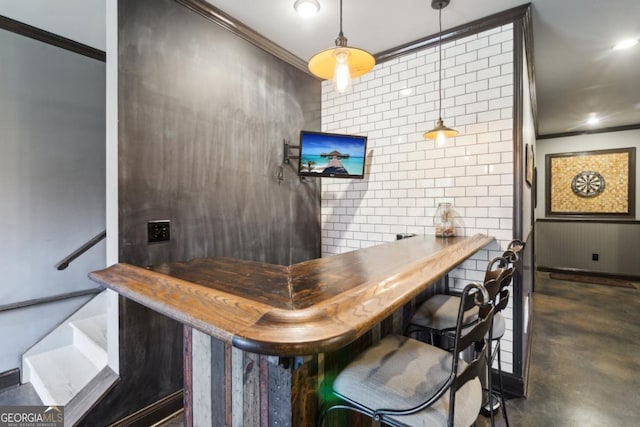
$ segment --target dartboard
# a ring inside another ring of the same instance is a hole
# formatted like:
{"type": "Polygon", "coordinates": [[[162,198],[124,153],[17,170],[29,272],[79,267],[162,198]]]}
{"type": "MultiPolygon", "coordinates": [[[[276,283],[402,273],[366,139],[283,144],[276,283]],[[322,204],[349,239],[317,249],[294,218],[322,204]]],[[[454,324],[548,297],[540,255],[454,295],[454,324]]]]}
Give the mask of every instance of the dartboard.
{"type": "Polygon", "coordinates": [[[573,178],[571,186],[574,193],[582,197],[594,197],[601,193],[605,187],[605,180],[599,173],[592,171],[584,171],[579,173],[573,178]]]}

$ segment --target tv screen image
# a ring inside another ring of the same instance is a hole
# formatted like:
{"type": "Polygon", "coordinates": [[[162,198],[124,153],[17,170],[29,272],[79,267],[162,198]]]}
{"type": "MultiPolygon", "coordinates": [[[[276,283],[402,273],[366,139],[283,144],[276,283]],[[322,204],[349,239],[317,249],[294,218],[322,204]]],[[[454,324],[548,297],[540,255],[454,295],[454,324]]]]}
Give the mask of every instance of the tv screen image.
{"type": "Polygon", "coordinates": [[[308,176],[346,178],[363,178],[365,165],[367,136],[361,136],[336,134],[308,131],[300,131],[300,152],[298,170],[299,175],[308,176]]]}

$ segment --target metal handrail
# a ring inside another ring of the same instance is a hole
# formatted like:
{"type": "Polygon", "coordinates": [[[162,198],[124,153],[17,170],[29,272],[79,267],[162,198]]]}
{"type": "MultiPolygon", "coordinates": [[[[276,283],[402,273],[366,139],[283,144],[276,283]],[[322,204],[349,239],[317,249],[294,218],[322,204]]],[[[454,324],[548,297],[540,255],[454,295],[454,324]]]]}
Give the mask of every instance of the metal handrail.
{"type": "Polygon", "coordinates": [[[104,287],[99,287],[97,288],[93,288],[77,291],[70,292],[39,298],[0,305],[0,312],[10,311],[43,304],[50,303],[83,296],[97,294],[103,291],[104,287]]]}
{"type": "Polygon", "coordinates": [[[67,268],[69,264],[102,240],[106,237],[106,229],[88,241],[80,247],[66,257],[59,263],[55,266],[57,270],[63,270],[67,268]]]}

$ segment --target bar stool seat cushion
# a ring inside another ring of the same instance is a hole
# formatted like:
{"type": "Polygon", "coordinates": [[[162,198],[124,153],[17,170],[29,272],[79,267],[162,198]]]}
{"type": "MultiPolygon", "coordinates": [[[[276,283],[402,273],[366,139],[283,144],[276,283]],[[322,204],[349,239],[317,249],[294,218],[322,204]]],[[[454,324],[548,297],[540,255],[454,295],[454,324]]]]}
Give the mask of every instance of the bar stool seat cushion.
{"type": "MultiPolygon", "coordinates": [[[[371,409],[406,409],[417,406],[430,398],[446,383],[451,373],[452,354],[436,347],[400,335],[389,335],[365,351],[340,372],[334,383],[334,391],[348,400],[354,401],[371,409]]],[[[476,377],[462,386],[456,394],[454,425],[468,427],[476,421],[482,402],[482,390],[480,380],[476,377]]],[[[446,392],[436,403],[417,413],[409,415],[384,416],[408,426],[447,426],[450,390],[446,392]]],[[[460,369],[464,369],[465,362],[461,360],[460,369]]]]}
{"type": "MultiPolygon", "coordinates": [[[[410,324],[416,325],[436,330],[442,330],[456,327],[458,311],[460,303],[460,297],[451,295],[436,294],[424,302],[418,309],[410,321],[410,324]]],[[[465,312],[463,322],[465,325],[473,323],[478,317],[478,307],[475,306],[465,312]]]]}

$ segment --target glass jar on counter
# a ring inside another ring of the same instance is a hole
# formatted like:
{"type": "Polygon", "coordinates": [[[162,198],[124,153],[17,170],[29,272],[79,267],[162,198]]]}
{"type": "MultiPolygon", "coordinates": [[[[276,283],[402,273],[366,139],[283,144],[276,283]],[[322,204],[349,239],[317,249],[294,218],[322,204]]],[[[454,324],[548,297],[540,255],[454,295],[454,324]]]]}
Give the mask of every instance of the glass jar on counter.
{"type": "Polygon", "coordinates": [[[455,231],[454,220],[455,214],[452,208],[452,203],[439,203],[435,214],[433,220],[434,225],[435,229],[435,235],[438,237],[444,237],[455,236],[455,231]]]}

